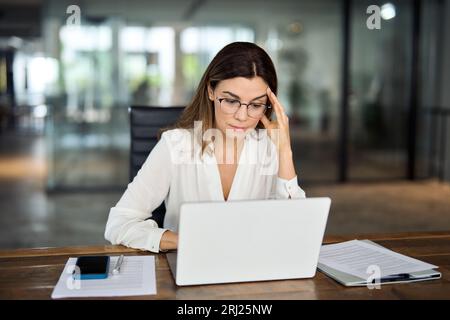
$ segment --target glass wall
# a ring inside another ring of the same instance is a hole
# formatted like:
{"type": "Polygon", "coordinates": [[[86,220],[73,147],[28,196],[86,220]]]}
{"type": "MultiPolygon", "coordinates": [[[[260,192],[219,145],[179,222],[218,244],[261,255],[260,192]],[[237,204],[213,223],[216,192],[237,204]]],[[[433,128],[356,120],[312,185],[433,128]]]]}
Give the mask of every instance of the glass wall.
{"type": "Polygon", "coordinates": [[[349,180],[375,180],[406,177],[407,157],[407,129],[410,91],[412,34],[412,7],[410,1],[393,1],[389,3],[375,1],[353,1],[352,12],[351,59],[351,70],[350,75],[351,83],[349,105],[350,114],[349,125],[350,140],[349,157],[349,180]],[[365,14],[368,7],[373,4],[378,5],[381,10],[380,29],[369,29],[366,23],[369,15],[365,14]]]}
{"type": "Polygon", "coordinates": [[[159,106],[171,104],[172,92],[175,74],[175,44],[174,39],[175,33],[173,28],[169,27],[157,27],[149,28],[137,26],[126,26],[120,32],[120,50],[123,51],[123,57],[122,66],[126,83],[126,88],[132,105],[155,105],[159,106]]]}
{"type": "Polygon", "coordinates": [[[416,174],[417,178],[436,177],[444,179],[445,169],[445,159],[444,154],[450,148],[446,144],[445,134],[444,132],[445,126],[450,129],[450,114],[445,115],[439,111],[445,106],[441,104],[442,89],[445,85],[447,81],[443,81],[443,74],[445,57],[444,42],[444,15],[445,9],[442,1],[436,0],[429,0],[422,3],[421,35],[420,60],[421,65],[420,86],[421,92],[418,118],[417,153],[416,174]]]}
{"type": "MultiPolygon", "coordinates": [[[[161,5],[158,11],[151,10],[152,2],[142,2],[137,10],[121,2],[114,9],[100,0],[82,6],[82,24],[78,26],[65,26],[64,6],[55,1],[48,1],[48,12],[54,22],[52,32],[44,32],[44,43],[51,44],[50,56],[41,56],[52,66],[48,76],[59,75],[45,91],[50,118],[47,137],[50,141],[49,187],[123,187],[128,181],[128,152],[129,144],[128,107],[132,105],[172,106],[188,104],[206,67],[217,52],[228,43],[235,41],[252,41],[265,48],[274,61],[278,73],[279,85],[278,96],[290,116],[291,136],[295,160],[301,182],[333,182],[338,181],[340,120],[343,35],[343,1],[321,0],[263,2],[250,0],[237,6],[235,2],[210,1],[202,3],[191,14],[183,1],[179,7],[161,5]]],[[[407,156],[407,125],[410,99],[412,36],[412,2],[407,0],[377,1],[351,1],[351,24],[349,121],[348,180],[373,180],[406,178],[407,156]],[[371,4],[381,7],[381,30],[370,30],[367,26],[367,9],[371,4]]],[[[435,95],[431,79],[436,78],[435,52],[430,51],[436,38],[431,35],[439,29],[437,7],[430,4],[438,0],[424,3],[423,56],[424,62],[423,83],[427,84],[424,101],[431,101],[428,95],[435,95]]],[[[429,136],[418,134],[418,173],[423,176],[430,166],[426,153],[429,147],[431,123],[422,120],[419,125],[429,136]]]]}
{"type": "Polygon", "coordinates": [[[127,150],[129,142],[126,113],[126,108],[120,104],[120,98],[116,91],[118,76],[116,70],[117,59],[114,53],[113,25],[109,22],[98,25],[62,26],[59,31],[60,57],[60,83],[63,94],[56,98],[48,100],[51,112],[47,134],[51,151],[49,177],[48,183],[50,188],[69,188],[106,187],[123,185],[128,180],[127,167],[127,150]]]}
{"type": "Polygon", "coordinates": [[[341,5],[339,1],[329,2],[324,0],[314,8],[300,6],[289,20],[278,23],[274,29],[270,32],[268,41],[272,46],[272,55],[275,59],[279,78],[279,98],[285,107],[290,118],[291,137],[296,165],[300,181],[314,182],[321,181],[337,181],[337,171],[339,120],[339,106],[340,98],[342,49],[341,20],[341,5]]]}
{"type": "MultiPolygon", "coordinates": [[[[228,43],[235,41],[253,41],[265,48],[274,60],[279,76],[279,97],[291,119],[292,140],[296,164],[301,181],[335,181],[337,177],[337,145],[340,90],[341,32],[341,3],[334,1],[283,1],[278,4],[272,3],[263,4],[259,12],[250,3],[237,12],[231,4],[220,4],[223,8],[203,6],[193,20],[183,23],[163,23],[156,20],[150,25],[120,16],[113,16],[98,20],[86,19],[81,26],[74,27],[62,25],[59,29],[61,96],[50,100],[51,114],[48,135],[51,140],[49,186],[57,188],[76,187],[99,187],[124,186],[128,181],[128,162],[129,134],[127,108],[131,105],[146,105],[163,106],[186,105],[190,100],[206,67],[217,52],[228,43]],[[218,10],[222,19],[203,18],[218,10]]],[[[102,11],[98,3],[97,11],[102,11]]]]}
{"type": "Polygon", "coordinates": [[[60,57],[60,84],[63,95],[55,97],[47,97],[50,113],[47,129],[47,136],[49,144],[49,168],[48,185],[51,189],[122,188],[129,180],[128,162],[129,154],[129,138],[128,107],[132,105],[157,106],[169,107],[176,105],[187,105],[208,63],[221,47],[232,41],[254,41],[254,31],[249,28],[232,26],[214,27],[205,26],[180,28],[169,26],[147,27],[133,24],[127,25],[117,19],[108,19],[100,24],[90,24],[86,22],[80,26],[62,26],[59,31],[60,57]]]}

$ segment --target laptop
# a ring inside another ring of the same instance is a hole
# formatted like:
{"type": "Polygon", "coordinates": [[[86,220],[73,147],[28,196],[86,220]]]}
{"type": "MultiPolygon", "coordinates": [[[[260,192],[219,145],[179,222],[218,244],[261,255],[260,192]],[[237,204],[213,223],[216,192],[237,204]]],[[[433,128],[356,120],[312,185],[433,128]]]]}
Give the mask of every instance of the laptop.
{"type": "Polygon", "coordinates": [[[321,247],[331,202],[330,198],[307,198],[305,199],[267,200],[250,200],[240,201],[183,203],[180,208],[178,251],[166,253],[169,265],[176,284],[180,286],[255,281],[308,278],[315,277],[321,247]]]}

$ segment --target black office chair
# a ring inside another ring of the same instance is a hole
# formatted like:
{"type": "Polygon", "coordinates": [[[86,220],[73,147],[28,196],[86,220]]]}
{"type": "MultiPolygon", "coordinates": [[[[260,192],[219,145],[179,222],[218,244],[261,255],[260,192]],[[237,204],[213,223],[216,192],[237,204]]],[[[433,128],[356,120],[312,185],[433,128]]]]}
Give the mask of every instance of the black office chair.
{"type": "MultiPolygon", "coordinates": [[[[158,135],[161,129],[168,126],[173,125],[185,107],[157,107],[135,106],[129,107],[131,139],[130,154],[130,175],[129,180],[132,181],[143,164],[151,151],[158,141],[158,135]]],[[[152,219],[156,221],[159,227],[163,227],[164,218],[166,210],[164,202],[152,212],[152,219]]]]}

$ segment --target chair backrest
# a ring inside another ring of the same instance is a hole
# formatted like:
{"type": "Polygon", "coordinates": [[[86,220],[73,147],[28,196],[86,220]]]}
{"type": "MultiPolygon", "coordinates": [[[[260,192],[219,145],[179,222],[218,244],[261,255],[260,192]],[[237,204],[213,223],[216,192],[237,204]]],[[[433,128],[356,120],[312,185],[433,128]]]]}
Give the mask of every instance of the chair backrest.
{"type": "MultiPolygon", "coordinates": [[[[161,129],[168,126],[173,125],[185,107],[158,107],[136,106],[131,106],[129,109],[131,138],[130,155],[130,175],[129,180],[132,181],[143,164],[151,151],[158,141],[158,134],[161,129]]],[[[152,219],[156,221],[159,227],[163,226],[165,211],[164,201],[158,208],[153,211],[152,215],[152,219]]]]}

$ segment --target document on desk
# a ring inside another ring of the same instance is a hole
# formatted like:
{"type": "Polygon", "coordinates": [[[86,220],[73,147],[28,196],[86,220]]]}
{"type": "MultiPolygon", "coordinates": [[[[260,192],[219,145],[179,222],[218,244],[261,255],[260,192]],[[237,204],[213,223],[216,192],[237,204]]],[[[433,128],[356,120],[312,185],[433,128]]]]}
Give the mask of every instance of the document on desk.
{"type": "Polygon", "coordinates": [[[54,299],[76,297],[104,297],[127,296],[149,295],[156,294],[155,260],[154,256],[125,256],[119,274],[113,276],[112,271],[117,261],[118,257],[111,257],[108,278],[95,280],[76,280],[72,275],[77,258],[69,258],[56,286],[51,296],[54,299]]]}
{"type": "Polygon", "coordinates": [[[403,255],[367,241],[352,240],[336,244],[324,245],[321,249],[319,259],[319,263],[323,265],[356,277],[367,279],[375,270],[379,271],[381,277],[400,274],[405,274],[430,270],[438,267],[434,265],[403,255]]]}

